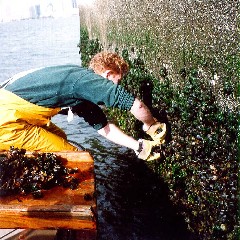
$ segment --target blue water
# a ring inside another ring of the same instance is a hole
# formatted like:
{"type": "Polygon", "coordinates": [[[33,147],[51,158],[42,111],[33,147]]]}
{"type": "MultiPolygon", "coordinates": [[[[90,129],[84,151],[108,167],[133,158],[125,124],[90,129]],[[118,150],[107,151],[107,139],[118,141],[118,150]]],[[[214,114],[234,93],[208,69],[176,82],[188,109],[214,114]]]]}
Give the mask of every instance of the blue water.
{"type": "MultiPolygon", "coordinates": [[[[95,161],[96,185],[98,212],[98,239],[103,240],[155,240],[159,239],[164,240],[187,240],[185,228],[181,218],[175,214],[175,211],[168,199],[167,192],[167,186],[153,173],[145,162],[140,160],[136,159],[133,152],[110,142],[101,137],[80,118],[75,117],[73,121],[68,123],[65,116],[60,115],[53,118],[53,121],[67,133],[69,139],[76,141],[89,150],[93,156],[95,161]]],[[[50,18],[26,20],[4,23],[0,23],[0,42],[1,46],[0,51],[0,82],[2,82],[15,73],[37,67],[70,63],[75,64],[81,64],[78,45],[80,37],[79,22],[79,16],[71,16],[73,17],[55,19],[50,18]]]]}
{"type": "Polygon", "coordinates": [[[33,68],[45,66],[69,63],[80,64],[80,59],[77,46],[79,42],[80,36],[79,28],[80,22],[78,16],[73,16],[69,18],[57,18],[59,19],[48,18],[25,20],[12,22],[0,23],[0,40],[1,44],[0,53],[0,64],[1,68],[0,77],[0,82],[4,80],[13,74],[22,71],[33,68]]]}

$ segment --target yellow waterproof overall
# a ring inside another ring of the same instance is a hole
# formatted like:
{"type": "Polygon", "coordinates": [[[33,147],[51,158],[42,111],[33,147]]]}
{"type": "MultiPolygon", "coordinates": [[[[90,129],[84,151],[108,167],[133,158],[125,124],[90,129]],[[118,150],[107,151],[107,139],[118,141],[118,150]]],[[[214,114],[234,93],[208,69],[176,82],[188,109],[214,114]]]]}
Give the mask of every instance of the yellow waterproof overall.
{"type": "Polygon", "coordinates": [[[49,152],[69,150],[72,151],[77,151],[78,149],[67,142],[66,134],[63,131],[50,121],[53,116],[57,114],[60,110],[60,108],[47,108],[36,105],[31,103],[4,89],[0,89],[0,150],[9,150],[10,146],[12,146],[25,149],[29,151],[44,151],[49,152]]]}

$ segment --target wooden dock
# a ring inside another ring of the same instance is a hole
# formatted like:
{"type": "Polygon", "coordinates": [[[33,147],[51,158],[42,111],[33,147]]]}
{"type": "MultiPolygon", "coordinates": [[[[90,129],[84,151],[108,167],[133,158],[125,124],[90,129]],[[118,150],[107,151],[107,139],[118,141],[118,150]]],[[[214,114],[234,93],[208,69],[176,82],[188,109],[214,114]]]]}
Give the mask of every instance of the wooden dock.
{"type": "Polygon", "coordinates": [[[80,151],[76,152],[57,152],[54,154],[61,156],[67,167],[71,167],[74,168],[78,166],[80,183],[78,188],[74,190],[68,189],[58,186],[44,192],[44,197],[40,199],[34,199],[31,194],[24,196],[9,196],[0,198],[0,228],[9,229],[72,229],[84,231],[84,234],[90,233],[91,236],[96,235],[96,200],[94,195],[95,189],[94,166],[94,162],[92,157],[87,151],[80,151]]]}

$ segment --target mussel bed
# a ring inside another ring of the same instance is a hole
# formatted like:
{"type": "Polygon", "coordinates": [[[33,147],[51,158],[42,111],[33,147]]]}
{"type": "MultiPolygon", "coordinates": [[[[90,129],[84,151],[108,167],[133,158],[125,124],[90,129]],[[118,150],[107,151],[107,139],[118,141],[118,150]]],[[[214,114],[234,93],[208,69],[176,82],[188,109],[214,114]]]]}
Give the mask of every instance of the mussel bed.
{"type": "Polygon", "coordinates": [[[79,172],[78,168],[70,168],[65,166],[60,156],[58,156],[52,153],[42,153],[34,152],[28,156],[25,149],[21,149],[10,147],[9,151],[1,155],[0,156],[0,196],[7,196],[15,194],[25,195],[32,194],[33,198],[42,198],[44,190],[49,190],[56,186],[61,186],[65,188],[76,189],[79,184],[79,178],[75,177],[75,174],[79,172]]]}

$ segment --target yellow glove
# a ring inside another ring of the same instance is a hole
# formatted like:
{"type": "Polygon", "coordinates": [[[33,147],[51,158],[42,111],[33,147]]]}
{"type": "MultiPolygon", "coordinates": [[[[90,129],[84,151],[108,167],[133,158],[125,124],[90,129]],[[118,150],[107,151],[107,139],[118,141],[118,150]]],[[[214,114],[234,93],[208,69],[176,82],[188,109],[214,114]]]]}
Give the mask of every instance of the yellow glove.
{"type": "Polygon", "coordinates": [[[152,125],[151,125],[149,129],[145,132],[149,135],[150,135],[154,142],[154,146],[159,145],[165,142],[166,130],[166,125],[165,123],[161,123],[157,121],[152,125]]]}
{"type": "Polygon", "coordinates": [[[138,158],[142,159],[143,160],[150,161],[155,160],[159,158],[160,158],[160,153],[152,153],[152,147],[155,146],[154,143],[154,141],[144,140],[145,139],[140,139],[138,140],[139,144],[139,150],[135,152],[138,158]]]}

